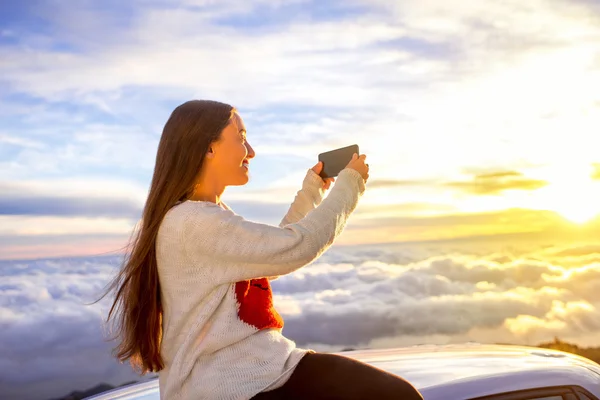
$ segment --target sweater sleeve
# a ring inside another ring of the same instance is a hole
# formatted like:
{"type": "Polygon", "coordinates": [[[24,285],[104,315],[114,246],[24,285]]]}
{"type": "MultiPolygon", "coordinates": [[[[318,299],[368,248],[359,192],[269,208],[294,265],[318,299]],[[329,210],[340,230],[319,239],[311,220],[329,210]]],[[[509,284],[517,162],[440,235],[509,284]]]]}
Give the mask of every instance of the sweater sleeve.
{"type": "Polygon", "coordinates": [[[187,215],[184,224],[183,239],[186,252],[191,259],[214,260],[215,271],[211,271],[211,275],[218,283],[235,282],[256,278],[280,276],[294,271],[312,262],[326,250],[342,232],[349,216],[355,208],[365,189],[364,180],[358,171],[347,168],[340,173],[328,197],[298,222],[279,227],[248,221],[229,210],[225,210],[220,207],[193,207],[187,215]]]}
{"type": "Polygon", "coordinates": [[[306,216],[308,212],[312,210],[322,202],[324,196],[323,183],[322,178],[311,169],[309,169],[303,182],[301,190],[298,191],[295,198],[286,214],[279,225],[281,227],[297,222],[306,216]]]}

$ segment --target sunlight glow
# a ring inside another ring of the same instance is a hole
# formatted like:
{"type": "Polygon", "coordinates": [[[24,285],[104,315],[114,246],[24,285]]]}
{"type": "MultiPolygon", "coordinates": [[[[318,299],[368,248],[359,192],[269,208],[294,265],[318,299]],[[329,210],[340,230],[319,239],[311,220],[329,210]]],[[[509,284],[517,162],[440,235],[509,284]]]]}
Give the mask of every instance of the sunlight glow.
{"type": "Polygon", "coordinates": [[[565,218],[575,223],[582,224],[588,222],[600,213],[600,206],[597,199],[600,197],[600,183],[591,179],[591,172],[592,166],[588,164],[586,165],[573,165],[570,167],[561,166],[552,176],[551,184],[547,188],[543,188],[540,193],[545,199],[541,202],[550,209],[557,212],[565,218]]]}
{"type": "Polygon", "coordinates": [[[570,208],[563,210],[557,210],[560,214],[570,221],[578,224],[582,224],[586,223],[598,215],[598,210],[590,208],[570,208]]]}

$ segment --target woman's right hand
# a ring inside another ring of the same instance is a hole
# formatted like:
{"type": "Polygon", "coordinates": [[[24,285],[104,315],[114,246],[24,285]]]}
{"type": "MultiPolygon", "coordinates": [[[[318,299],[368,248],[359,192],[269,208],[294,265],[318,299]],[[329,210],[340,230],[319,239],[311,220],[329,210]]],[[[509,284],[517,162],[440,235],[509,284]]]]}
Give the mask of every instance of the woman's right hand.
{"type": "Polygon", "coordinates": [[[350,168],[355,170],[360,173],[363,178],[365,182],[369,179],[369,166],[365,163],[366,155],[364,154],[358,156],[355,152],[351,160],[347,165],[346,168],[350,168]]]}

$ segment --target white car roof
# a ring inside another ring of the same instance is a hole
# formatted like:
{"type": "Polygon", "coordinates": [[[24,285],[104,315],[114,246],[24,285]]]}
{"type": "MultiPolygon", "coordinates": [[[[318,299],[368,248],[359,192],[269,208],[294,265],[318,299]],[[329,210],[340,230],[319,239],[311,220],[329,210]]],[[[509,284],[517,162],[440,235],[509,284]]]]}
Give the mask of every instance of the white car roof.
{"type": "MultiPolygon", "coordinates": [[[[338,353],[367,363],[403,377],[420,390],[426,400],[441,400],[464,399],[513,391],[556,386],[581,386],[600,399],[600,365],[585,358],[568,353],[532,347],[501,345],[462,344],[464,345],[428,345],[389,349],[358,350],[338,353]]],[[[88,399],[101,400],[132,399],[139,400],[159,400],[158,379],[153,379],[146,382],[132,385],[95,396],[88,399]]]]}
{"type": "Polygon", "coordinates": [[[600,366],[588,359],[564,352],[524,346],[496,345],[467,344],[438,346],[428,345],[407,348],[376,350],[366,350],[342,353],[403,377],[420,390],[426,400],[434,400],[463,399],[513,391],[555,386],[581,386],[600,398],[600,366]]]}

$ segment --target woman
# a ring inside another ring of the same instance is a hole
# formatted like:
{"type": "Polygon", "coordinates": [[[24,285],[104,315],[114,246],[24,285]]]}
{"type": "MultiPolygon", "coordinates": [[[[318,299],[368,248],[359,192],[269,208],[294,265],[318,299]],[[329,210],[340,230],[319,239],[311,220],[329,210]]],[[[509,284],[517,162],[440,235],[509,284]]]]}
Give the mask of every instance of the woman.
{"type": "Polygon", "coordinates": [[[274,308],[269,280],[292,272],[314,261],[330,246],[341,232],[364,190],[369,168],[364,155],[356,155],[340,174],[328,197],[322,200],[334,179],[322,180],[319,174],[323,166],[319,163],[308,171],[301,188],[279,227],[250,222],[235,214],[221,199],[226,186],[245,185],[248,181],[249,164],[256,154],[247,140],[243,121],[232,106],[213,101],[189,101],[176,108],[165,125],[158,149],[154,174],[140,227],[128,258],[111,287],[118,289],[108,317],[116,319],[120,341],[116,356],[122,361],[129,360],[143,372],[159,372],[160,398],[169,400],[226,399],[422,399],[417,391],[401,378],[345,357],[301,349],[282,335],[283,320],[274,308]]]}

